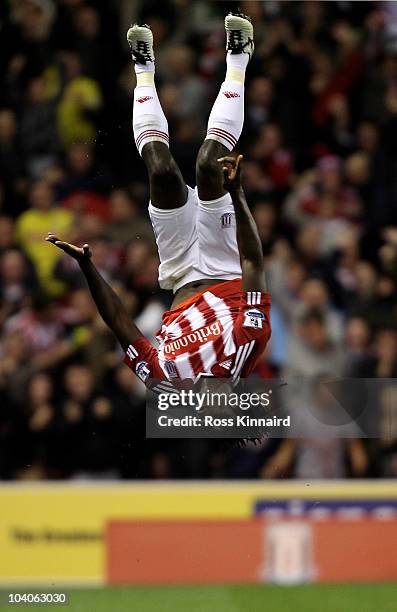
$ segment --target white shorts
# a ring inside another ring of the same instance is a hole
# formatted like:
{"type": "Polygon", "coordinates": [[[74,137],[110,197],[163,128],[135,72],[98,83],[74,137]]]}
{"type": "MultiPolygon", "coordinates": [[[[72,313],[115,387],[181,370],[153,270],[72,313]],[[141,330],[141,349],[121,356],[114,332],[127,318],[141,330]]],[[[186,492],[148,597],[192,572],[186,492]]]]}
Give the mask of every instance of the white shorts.
{"type": "Polygon", "coordinates": [[[236,224],[233,203],[228,193],[218,199],[211,201],[199,200],[197,189],[188,188],[188,198],[184,206],[175,209],[167,210],[157,208],[150,202],[149,213],[156,239],[160,259],[159,276],[159,285],[164,289],[176,291],[185,284],[202,279],[213,279],[230,280],[241,277],[241,267],[236,235],[236,224]]]}

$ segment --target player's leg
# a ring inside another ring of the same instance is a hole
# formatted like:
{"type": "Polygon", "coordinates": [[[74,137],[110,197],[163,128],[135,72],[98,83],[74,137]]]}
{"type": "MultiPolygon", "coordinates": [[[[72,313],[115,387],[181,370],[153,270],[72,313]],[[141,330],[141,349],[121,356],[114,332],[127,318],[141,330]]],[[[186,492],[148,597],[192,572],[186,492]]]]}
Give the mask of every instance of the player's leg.
{"type": "Polygon", "coordinates": [[[222,185],[223,181],[222,171],[217,159],[233,150],[241,134],[244,118],[244,87],[245,71],[254,48],[253,39],[253,29],[249,18],[240,14],[229,14],[225,20],[225,26],[227,38],[227,51],[226,60],[227,68],[225,80],[222,84],[209,118],[206,138],[198,154],[196,172],[197,187],[200,200],[208,201],[217,199],[225,193],[222,185]]]}
{"type": "Polygon", "coordinates": [[[187,188],[180,171],[169,150],[168,124],[158,97],[154,81],[155,67],[152,32],[148,26],[142,26],[134,25],[128,30],[127,39],[131,49],[136,75],[137,82],[134,94],[133,125],[135,139],[137,147],[145,162],[149,176],[151,200],[158,209],[173,209],[183,206],[187,199],[187,188]]]}
{"type": "Polygon", "coordinates": [[[227,69],[226,76],[209,118],[207,136],[199,153],[197,164],[197,185],[199,200],[197,219],[197,229],[199,245],[199,261],[200,269],[205,277],[226,279],[241,278],[241,267],[236,235],[235,213],[230,194],[224,191],[222,169],[217,159],[233,150],[241,134],[244,116],[244,84],[245,70],[253,50],[253,26],[247,17],[240,15],[228,15],[225,20],[227,39],[227,69]]]}
{"type": "Polygon", "coordinates": [[[182,284],[199,279],[200,273],[194,267],[198,250],[196,221],[197,205],[197,197],[195,191],[186,186],[180,171],[169,150],[168,125],[159,101],[154,82],[154,60],[152,31],[146,26],[134,26],[127,32],[127,39],[131,48],[137,80],[134,96],[133,125],[135,138],[138,149],[144,160],[149,174],[151,200],[149,206],[149,213],[156,239],[160,259],[159,276],[159,283],[162,288],[176,291],[182,284]]]}

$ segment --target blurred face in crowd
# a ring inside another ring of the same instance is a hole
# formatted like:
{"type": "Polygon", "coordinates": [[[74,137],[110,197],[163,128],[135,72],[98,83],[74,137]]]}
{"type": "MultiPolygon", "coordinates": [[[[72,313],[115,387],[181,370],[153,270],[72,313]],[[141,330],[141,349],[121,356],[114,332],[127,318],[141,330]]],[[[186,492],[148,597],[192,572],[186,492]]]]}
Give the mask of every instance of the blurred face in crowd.
{"type": "Polygon", "coordinates": [[[257,106],[261,106],[265,108],[270,105],[273,97],[273,87],[272,83],[269,78],[262,77],[258,77],[253,79],[248,90],[248,97],[250,105],[257,106]]]}
{"type": "Polygon", "coordinates": [[[360,261],[355,268],[355,272],[357,283],[358,292],[363,296],[370,295],[374,292],[375,288],[376,278],[376,272],[372,264],[366,261],[360,261]]]}
{"type": "Polygon", "coordinates": [[[86,214],[78,217],[78,223],[76,223],[73,229],[73,234],[71,237],[71,242],[76,243],[83,242],[87,242],[91,243],[94,241],[99,239],[103,233],[104,229],[104,224],[102,220],[97,217],[93,215],[86,214]]]}
{"type": "Polygon", "coordinates": [[[370,337],[370,330],[368,324],[366,320],[361,318],[356,317],[348,320],[346,327],[346,343],[349,350],[356,352],[360,352],[366,349],[369,343],[370,337]]]}
{"type": "Polygon", "coordinates": [[[188,143],[193,141],[199,137],[200,132],[196,123],[193,117],[188,117],[190,118],[184,120],[182,119],[179,120],[176,132],[177,139],[181,142],[188,143]]]}
{"type": "Polygon", "coordinates": [[[379,131],[375,124],[368,122],[363,122],[359,124],[357,131],[357,139],[359,147],[369,153],[376,151],[379,143],[379,131]]]}
{"type": "Polygon", "coordinates": [[[53,192],[50,185],[45,180],[39,180],[34,183],[31,188],[30,193],[30,200],[32,207],[38,210],[43,211],[48,211],[52,207],[53,201],[53,192]]]}
{"type": "Polygon", "coordinates": [[[328,293],[327,289],[325,285],[322,280],[316,279],[309,279],[304,282],[300,295],[301,299],[308,308],[323,308],[326,304],[328,300],[328,293]]]}
{"type": "Polygon", "coordinates": [[[64,68],[66,80],[70,81],[80,76],[82,70],[81,63],[78,53],[68,52],[62,52],[62,60],[64,68]]]}
{"type": "Polygon", "coordinates": [[[253,215],[256,222],[261,239],[267,239],[272,232],[276,221],[276,215],[275,210],[273,206],[270,202],[259,202],[255,204],[253,215]]]}
{"type": "Polygon", "coordinates": [[[53,5],[48,2],[45,6],[32,0],[26,0],[22,1],[18,0],[14,0],[12,4],[14,9],[14,16],[21,26],[25,37],[31,40],[44,40],[48,37],[50,28],[54,17],[53,5]]]}
{"type": "Polygon", "coordinates": [[[72,173],[78,175],[82,175],[89,171],[92,165],[93,161],[93,157],[92,148],[88,145],[84,143],[75,143],[68,149],[67,156],[68,164],[70,169],[72,173]]]}
{"type": "Polygon", "coordinates": [[[296,261],[291,261],[286,270],[285,283],[288,291],[294,295],[297,295],[301,289],[304,280],[306,275],[306,271],[300,262],[296,261]]]}
{"type": "Polygon", "coordinates": [[[356,227],[349,227],[341,232],[338,237],[338,246],[341,251],[343,255],[343,260],[345,263],[350,262],[350,263],[356,261],[359,255],[359,234],[356,227]]]}
{"type": "Polygon", "coordinates": [[[42,77],[37,77],[30,80],[28,84],[27,93],[28,100],[33,104],[42,102],[46,97],[46,91],[45,82],[42,77]]]}
{"type": "Polygon", "coordinates": [[[116,190],[111,194],[109,202],[110,206],[110,214],[113,221],[123,221],[128,220],[136,216],[137,212],[136,204],[129,196],[126,191],[120,189],[116,190]]]}
{"type": "Polygon", "coordinates": [[[94,8],[87,6],[82,6],[77,13],[75,22],[75,26],[78,33],[88,38],[93,39],[97,37],[99,33],[100,22],[98,12],[94,8]]]}
{"type": "Polygon", "coordinates": [[[383,361],[392,362],[397,359],[397,335],[396,331],[387,329],[381,331],[376,335],[375,342],[375,351],[376,355],[379,359],[383,361]]]}
{"type": "Polygon", "coordinates": [[[0,217],[0,249],[4,249],[8,248],[12,245],[13,241],[13,237],[14,231],[13,221],[8,217],[0,217]]]}
{"type": "Polygon", "coordinates": [[[384,60],[383,65],[383,70],[384,78],[387,80],[393,80],[397,78],[397,55],[396,57],[393,53],[392,55],[387,55],[384,60]]]}
{"type": "Polygon", "coordinates": [[[42,373],[38,373],[30,380],[29,387],[29,397],[31,402],[36,405],[46,403],[50,401],[52,397],[53,391],[53,387],[51,379],[47,374],[42,373]]]}
{"type": "Polygon", "coordinates": [[[239,4],[243,13],[249,15],[251,19],[254,24],[260,22],[263,18],[263,14],[262,10],[261,3],[254,2],[251,0],[245,0],[239,4]]]}
{"type": "Polygon", "coordinates": [[[153,15],[146,21],[151,28],[153,35],[154,40],[156,41],[156,45],[161,45],[168,33],[168,25],[166,21],[159,16],[153,15]]]}
{"type": "Polygon", "coordinates": [[[272,155],[281,147],[282,143],[282,136],[279,127],[274,124],[268,124],[260,130],[263,150],[265,155],[272,155]]]}
{"type": "Polygon", "coordinates": [[[263,188],[264,176],[263,171],[260,165],[256,162],[251,161],[247,160],[244,165],[244,170],[243,179],[244,187],[247,191],[251,191],[260,190],[263,188]]]}
{"type": "Polygon", "coordinates": [[[351,184],[356,185],[365,185],[368,181],[370,177],[369,159],[366,153],[355,153],[348,158],[345,163],[345,171],[346,177],[351,184]]]}
{"type": "Polygon", "coordinates": [[[13,111],[6,109],[2,109],[4,110],[0,110],[0,143],[6,143],[10,142],[13,138],[15,134],[16,130],[16,120],[15,115],[13,111]]]}
{"type": "Polygon", "coordinates": [[[382,297],[386,298],[394,296],[397,294],[396,287],[394,279],[390,276],[385,275],[381,275],[377,281],[377,294],[382,297]]]}
{"type": "Polygon", "coordinates": [[[99,238],[91,242],[91,246],[93,254],[93,261],[96,266],[104,269],[108,269],[110,260],[109,257],[111,253],[111,248],[108,242],[103,239],[99,238]]]}
{"type": "Polygon", "coordinates": [[[127,268],[132,271],[141,271],[145,267],[150,255],[151,250],[148,244],[145,240],[136,240],[130,244],[127,251],[126,262],[127,268]]]}
{"type": "Polygon", "coordinates": [[[2,344],[2,351],[3,355],[13,360],[18,363],[23,362],[27,355],[26,344],[24,336],[22,332],[18,331],[15,331],[6,335],[2,344]]]}
{"type": "Polygon", "coordinates": [[[93,392],[94,384],[94,380],[92,372],[89,368],[83,365],[75,365],[67,368],[65,375],[65,387],[68,394],[74,399],[78,401],[87,401],[93,392]]]}
{"type": "Polygon", "coordinates": [[[191,75],[193,66],[193,59],[192,52],[190,48],[185,46],[175,46],[170,48],[168,52],[168,67],[174,79],[182,79],[187,77],[191,75]]]}
{"type": "Polygon", "coordinates": [[[299,251],[305,256],[311,258],[319,253],[320,248],[321,236],[321,231],[317,224],[312,223],[308,223],[302,226],[298,234],[297,241],[297,246],[299,251]]]}
{"type": "Polygon", "coordinates": [[[136,276],[135,280],[137,287],[141,288],[150,289],[155,289],[157,286],[158,273],[159,261],[157,256],[151,255],[147,261],[146,260],[145,266],[140,269],[136,276]]]}
{"type": "Polygon", "coordinates": [[[71,297],[70,304],[71,309],[74,311],[75,319],[76,322],[83,323],[92,321],[96,314],[96,309],[92,299],[88,290],[80,289],[73,292],[71,297]]]}
{"type": "Polygon", "coordinates": [[[181,102],[177,87],[170,83],[166,83],[160,87],[159,92],[159,96],[164,113],[168,116],[179,116],[181,109],[181,102]]]}
{"type": "MultiPolygon", "coordinates": [[[[333,73],[333,67],[332,62],[329,56],[325,53],[319,52],[315,52],[312,56],[312,69],[313,73],[310,84],[310,88],[315,95],[320,94],[325,88],[328,84],[329,80],[333,73]]],[[[313,4],[318,4],[316,3],[310,3],[313,4]]]]}
{"type": "Polygon", "coordinates": [[[18,284],[23,282],[26,274],[26,263],[22,254],[16,250],[9,250],[2,255],[0,262],[0,268],[2,279],[4,284],[18,284]]]}
{"type": "Polygon", "coordinates": [[[307,345],[313,350],[320,352],[324,351],[328,346],[328,338],[324,322],[316,317],[308,317],[305,321],[301,323],[301,331],[302,337],[307,345]]]}
{"type": "Polygon", "coordinates": [[[302,16],[304,23],[307,27],[316,25],[321,24],[323,18],[324,6],[320,3],[309,0],[302,3],[302,16]]]}

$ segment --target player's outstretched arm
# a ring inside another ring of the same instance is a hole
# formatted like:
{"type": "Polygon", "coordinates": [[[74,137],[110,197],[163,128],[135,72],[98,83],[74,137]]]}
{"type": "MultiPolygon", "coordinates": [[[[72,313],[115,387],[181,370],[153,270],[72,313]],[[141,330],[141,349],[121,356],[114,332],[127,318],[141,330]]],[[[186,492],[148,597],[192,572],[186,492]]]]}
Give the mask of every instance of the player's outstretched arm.
{"type": "Polygon", "coordinates": [[[236,156],[226,156],[217,160],[223,165],[224,185],[225,190],[230,193],[233,203],[236,215],[237,239],[240,255],[242,271],[243,287],[244,291],[258,291],[263,292],[267,290],[264,268],[264,260],[262,247],[256,224],[247,204],[244,192],[241,183],[241,167],[242,155],[236,156]]]}
{"type": "Polygon", "coordinates": [[[130,344],[143,337],[143,335],[131,320],[119,298],[113,290],[101,276],[91,260],[92,254],[88,245],[86,244],[82,247],[78,247],[62,241],[53,234],[49,233],[45,240],[53,244],[75,259],[78,263],[85,277],[92,296],[96,304],[98,310],[103,320],[116,336],[125,351],[130,344]]]}

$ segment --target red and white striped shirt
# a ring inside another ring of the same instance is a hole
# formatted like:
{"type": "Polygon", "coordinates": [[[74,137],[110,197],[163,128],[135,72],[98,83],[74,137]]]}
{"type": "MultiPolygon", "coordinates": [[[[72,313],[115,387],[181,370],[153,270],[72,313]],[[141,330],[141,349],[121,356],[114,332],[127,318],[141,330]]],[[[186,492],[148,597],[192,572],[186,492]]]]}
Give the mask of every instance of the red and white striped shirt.
{"type": "Polygon", "coordinates": [[[235,280],[222,282],[194,295],[163,315],[163,324],[156,336],[160,347],[156,350],[147,339],[142,338],[130,345],[126,353],[125,362],[144,382],[154,379],[158,380],[189,379],[194,383],[202,376],[213,376],[221,378],[232,378],[233,384],[237,384],[240,378],[248,376],[264,350],[270,336],[270,294],[258,292],[242,292],[240,278],[235,280]]]}

